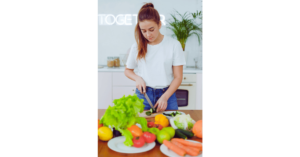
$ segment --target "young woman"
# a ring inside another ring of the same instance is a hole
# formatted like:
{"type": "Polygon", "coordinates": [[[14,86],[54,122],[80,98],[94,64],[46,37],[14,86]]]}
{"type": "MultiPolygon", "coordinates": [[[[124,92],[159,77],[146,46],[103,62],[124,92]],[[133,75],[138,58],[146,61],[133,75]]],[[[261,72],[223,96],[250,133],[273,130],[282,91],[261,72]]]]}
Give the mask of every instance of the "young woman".
{"type": "Polygon", "coordinates": [[[144,100],[145,110],[149,110],[151,107],[144,96],[146,92],[148,96],[155,108],[157,108],[157,112],[167,110],[178,110],[177,98],[175,92],[182,82],[183,70],[183,65],[185,65],[185,58],[180,42],[170,37],[160,34],[161,23],[159,14],[152,3],[145,3],[140,10],[137,18],[138,22],[135,28],[135,36],[136,42],[131,47],[127,61],[124,74],[130,79],[136,82],[136,93],[139,98],[144,100]],[[133,70],[137,67],[137,73],[133,70]]]}

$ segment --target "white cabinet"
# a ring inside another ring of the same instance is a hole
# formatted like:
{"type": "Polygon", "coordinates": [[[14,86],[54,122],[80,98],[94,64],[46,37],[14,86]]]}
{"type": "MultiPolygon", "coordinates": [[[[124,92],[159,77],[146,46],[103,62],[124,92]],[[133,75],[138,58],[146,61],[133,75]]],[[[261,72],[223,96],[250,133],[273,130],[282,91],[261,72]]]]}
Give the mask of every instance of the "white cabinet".
{"type": "Polygon", "coordinates": [[[133,95],[135,92],[136,87],[124,87],[114,86],[113,89],[113,95],[112,99],[115,100],[113,99],[118,99],[124,96],[133,95]]]}
{"type": "Polygon", "coordinates": [[[201,110],[202,110],[202,73],[197,73],[196,78],[197,76],[197,81],[196,96],[196,109],[201,110]]]}
{"type": "Polygon", "coordinates": [[[124,72],[114,72],[113,75],[113,86],[128,86],[135,87],[136,85],[135,81],[132,80],[125,76],[124,72]]]}
{"type": "Polygon", "coordinates": [[[98,109],[107,109],[109,105],[113,105],[112,100],[112,72],[98,72],[98,109]]]}
{"type": "Polygon", "coordinates": [[[113,100],[116,99],[118,99],[124,96],[124,95],[126,96],[131,95],[135,93],[136,85],[135,81],[132,80],[125,76],[124,72],[117,72],[113,73],[113,79],[112,83],[113,89],[113,94],[112,96],[113,100]]]}

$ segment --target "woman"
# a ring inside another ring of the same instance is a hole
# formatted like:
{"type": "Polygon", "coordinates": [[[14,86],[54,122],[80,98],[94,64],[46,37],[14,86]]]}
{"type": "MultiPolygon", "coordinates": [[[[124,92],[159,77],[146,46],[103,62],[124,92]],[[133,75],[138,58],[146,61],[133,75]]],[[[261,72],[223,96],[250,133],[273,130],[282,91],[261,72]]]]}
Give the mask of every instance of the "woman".
{"type": "Polygon", "coordinates": [[[135,36],[136,42],[131,47],[127,61],[124,74],[130,79],[136,82],[136,93],[139,98],[144,100],[145,110],[149,110],[151,107],[145,98],[143,93],[147,93],[148,96],[155,108],[157,108],[157,112],[166,110],[178,110],[177,98],[175,92],[182,82],[183,70],[183,65],[186,64],[182,48],[178,40],[176,40],[161,34],[159,30],[162,24],[161,23],[159,14],[152,3],[145,3],[140,10],[137,18],[138,22],[135,28],[135,36]],[[137,66],[138,71],[135,74],[134,70],[137,66]]]}

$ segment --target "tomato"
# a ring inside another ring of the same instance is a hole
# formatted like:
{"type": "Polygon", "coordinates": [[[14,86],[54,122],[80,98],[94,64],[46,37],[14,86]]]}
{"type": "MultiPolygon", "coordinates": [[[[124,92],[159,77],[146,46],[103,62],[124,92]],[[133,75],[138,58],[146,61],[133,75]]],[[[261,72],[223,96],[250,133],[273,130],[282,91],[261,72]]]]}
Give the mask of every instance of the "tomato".
{"type": "Polygon", "coordinates": [[[131,132],[131,133],[133,137],[137,137],[142,136],[143,133],[141,128],[140,128],[136,125],[132,125],[132,126],[127,129],[131,132]]]}
{"type": "Polygon", "coordinates": [[[139,148],[143,146],[144,146],[145,142],[145,139],[141,136],[142,137],[137,137],[133,138],[132,142],[133,140],[133,146],[139,148]]]}
{"type": "Polygon", "coordinates": [[[100,120],[98,118],[98,129],[104,125],[102,124],[100,124],[100,120]]]}
{"type": "Polygon", "coordinates": [[[163,126],[159,124],[155,124],[155,127],[159,129],[160,131],[163,127],[163,126]]]}
{"type": "Polygon", "coordinates": [[[148,122],[147,125],[150,129],[151,128],[155,126],[155,123],[153,122],[148,122]]]}
{"type": "Polygon", "coordinates": [[[155,141],[156,140],[156,136],[153,134],[148,132],[144,132],[143,134],[143,138],[144,138],[146,143],[151,143],[155,141]]]}

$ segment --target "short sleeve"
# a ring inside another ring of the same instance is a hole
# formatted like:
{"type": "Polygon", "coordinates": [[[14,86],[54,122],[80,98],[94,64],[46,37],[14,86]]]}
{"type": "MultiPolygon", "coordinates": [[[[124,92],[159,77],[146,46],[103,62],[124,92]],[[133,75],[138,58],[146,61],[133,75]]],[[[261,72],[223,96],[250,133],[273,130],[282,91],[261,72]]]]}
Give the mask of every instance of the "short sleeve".
{"type": "Polygon", "coordinates": [[[136,59],[137,55],[137,48],[136,44],[133,44],[131,47],[129,54],[127,59],[126,66],[128,69],[135,69],[137,67],[137,63],[136,59]]]}
{"type": "Polygon", "coordinates": [[[176,45],[175,43],[173,54],[174,52],[173,57],[173,62],[172,64],[173,66],[186,65],[185,56],[181,45],[179,41],[176,41],[176,45]]]}

